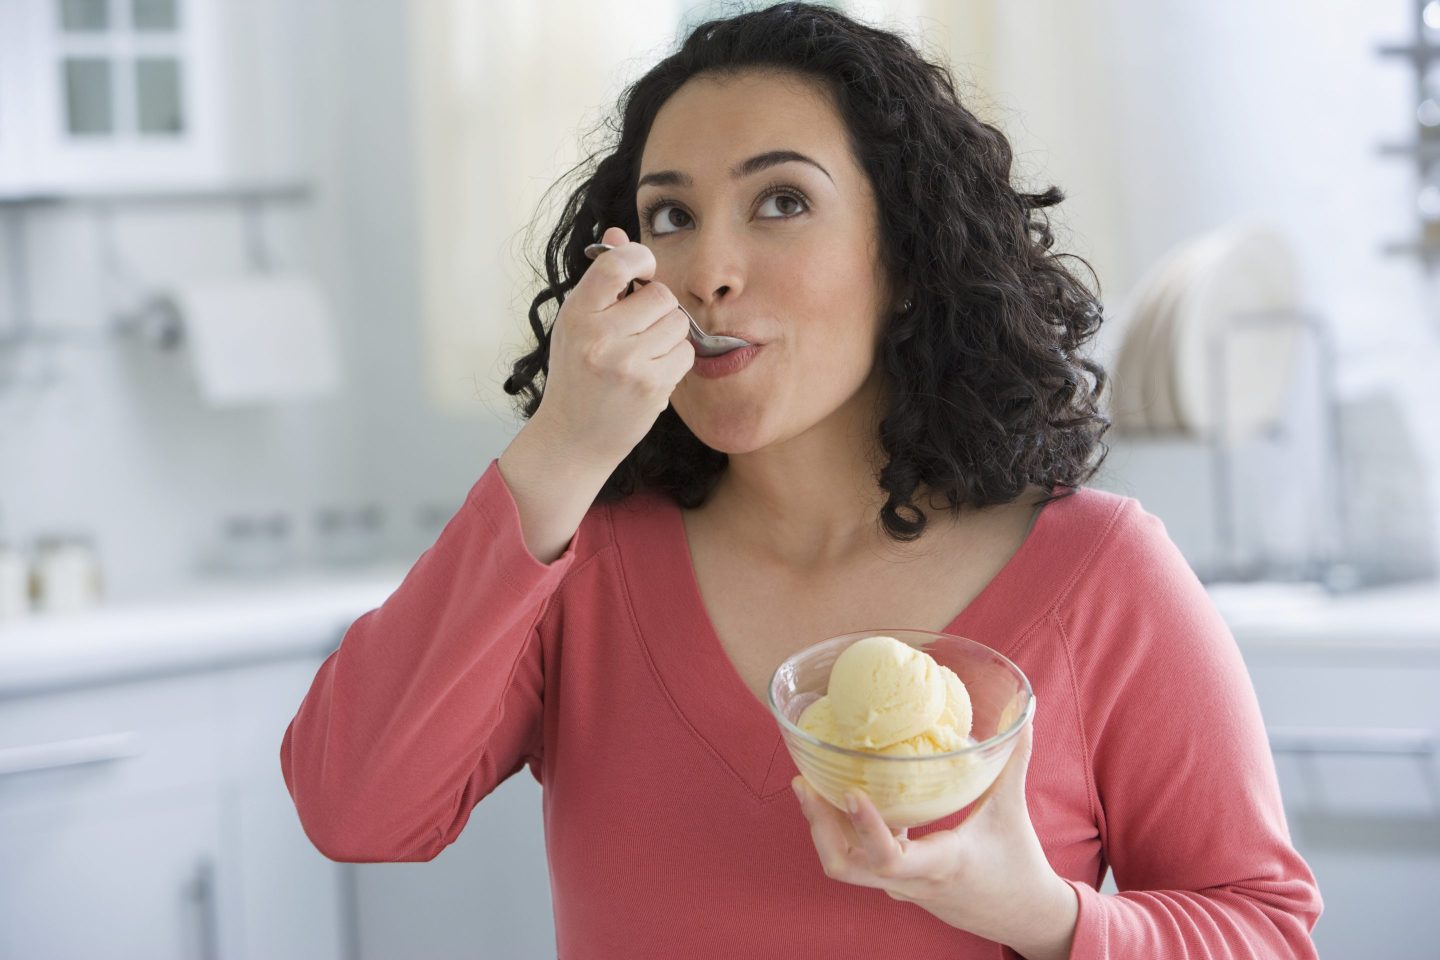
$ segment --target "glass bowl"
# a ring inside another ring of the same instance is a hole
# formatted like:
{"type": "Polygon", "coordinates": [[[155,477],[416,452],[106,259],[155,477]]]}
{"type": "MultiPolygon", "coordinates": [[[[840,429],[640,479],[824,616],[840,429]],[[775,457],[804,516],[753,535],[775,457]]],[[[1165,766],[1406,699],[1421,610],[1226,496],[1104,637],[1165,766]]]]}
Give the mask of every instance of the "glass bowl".
{"type": "Polygon", "coordinates": [[[891,830],[925,825],[960,810],[975,801],[996,780],[1036,707],[1030,681],[1012,661],[985,645],[963,637],[923,630],[895,629],[847,633],[817,643],[788,658],[777,669],[769,685],[768,700],[790,754],[805,780],[832,804],[843,809],[846,788],[859,788],[870,797],[891,830]],[[969,691],[973,709],[972,744],[956,751],[925,756],[894,756],[849,749],[819,740],[799,728],[798,719],[810,704],[827,692],[831,667],[841,652],[854,642],[876,635],[892,637],[924,652],[956,673],[969,691]]]}

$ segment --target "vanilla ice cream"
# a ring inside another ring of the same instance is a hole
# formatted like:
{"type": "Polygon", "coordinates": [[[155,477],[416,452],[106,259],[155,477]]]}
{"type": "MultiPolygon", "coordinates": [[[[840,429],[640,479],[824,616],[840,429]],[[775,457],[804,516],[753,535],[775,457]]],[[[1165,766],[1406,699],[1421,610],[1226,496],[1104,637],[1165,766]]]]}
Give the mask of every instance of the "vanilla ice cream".
{"type": "Polygon", "coordinates": [[[889,755],[916,756],[950,752],[971,744],[972,709],[968,692],[958,676],[921,650],[888,636],[872,636],[853,643],[838,656],[831,669],[827,692],[803,711],[797,726],[816,738],[845,748],[889,755]]]}

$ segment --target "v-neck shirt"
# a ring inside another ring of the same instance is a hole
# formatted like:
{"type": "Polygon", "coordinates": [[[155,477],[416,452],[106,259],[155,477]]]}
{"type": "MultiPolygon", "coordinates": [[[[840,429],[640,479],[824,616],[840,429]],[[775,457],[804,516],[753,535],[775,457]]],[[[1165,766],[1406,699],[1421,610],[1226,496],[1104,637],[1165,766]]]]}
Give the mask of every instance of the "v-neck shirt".
{"type": "MultiPolygon", "coordinates": [[[[361,862],[432,859],[461,833],[475,804],[524,767],[540,782],[559,958],[726,957],[786,954],[936,958],[1015,957],[1014,951],[946,924],[922,908],[826,876],[789,783],[798,773],[767,707],[755,699],[724,650],[702,603],[679,506],[653,491],[592,507],[560,558],[543,565],[526,548],[516,503],[493,459],[455,515],[385,603],[356,620],[319,671],[281,743],[281,767],[307,836],[329,857],[361,862]]],[[[945,629],[998,649],[1026,673],[1036,694],[1034,746],[1025,781],[1029,815],[1051,866],[1080,901],[1073,957],[1191,956],[1196,944],[1264,955],[1311,956],[1308,933],[1321,907],[1313,875],[1291,844],[1258,704],[1233,637],[1159,520],[1129,497],[1084,487],[1043,507],[1018,551],[945,629]],[[1110,868],[1124,898],[1097,892],[1110,868]]],[[[968,809],[909,832],[912,839],[961,826],[968,809]]]]}
{"type": "MultiPolygon", "coordinates": [[[[629,502],[630,508],[616,528],[617,542],[627,568],[635,570],[639,582],[664,584],[670,589],[635,591],[635,601],[641,641],[646,644],[664,686],[674,695],[676,707],[757,797],[771,797],[788,790],[791,779],[798,773],[784,748],[776,719],[741,677],[714,628],[701,593],[681,509],[665,498],[645,493],[629,502]],[[665,641],[672,631],[693,639],[688,644],[665,641]]],[[[1036,550],[1045,549],[1032,526],[1016,552],[973,600],[941,632],[971,637],[989,609],[1002,602],[1017,577],[1024,578],[1036,550]]],[[[851,629],[868,629],[875,624],[855,624],[851,629]]]]}

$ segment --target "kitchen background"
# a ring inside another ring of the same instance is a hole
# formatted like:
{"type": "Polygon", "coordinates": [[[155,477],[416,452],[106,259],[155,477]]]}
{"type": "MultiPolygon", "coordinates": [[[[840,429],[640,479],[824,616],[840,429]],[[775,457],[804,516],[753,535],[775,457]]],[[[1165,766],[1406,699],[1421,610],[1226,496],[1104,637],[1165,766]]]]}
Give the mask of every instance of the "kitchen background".
{"type": "MultiPolygon", "coordinates": [[[[0,0],[0,617],[0,957],[497,957],[554,955],[536,783],[516,776],[480,805],[461,839],[431,863],[339,865],[305,841],[279,775],[278,741],[316,669],[351,620],[383,601],[520,425],[499,385],[521,342],[535,259],[560,193],[545,190],[601,143],[608,106],[691,25],[739,5],[659,0],[482,3],[478,0],[0,0]]],[[[1440,433],[1432,395],[1440,343],[1440,2],[914,0],[832,4],[906,33],[956,71],[969,105],[1011,137],[1024,183],[1064,189],[1057,243],[1095,266],[1110,316],[1095,350],[1115,378],[1109,460],[1094,485],[1136,497],[1164,521],[1235,632],[1262,700],[1296,842],[1318,873],[1327,908],[1314,934],[1323,956],[1433,957],[1440,927],[1431,892],[1440,884],[1440,433]]]]}

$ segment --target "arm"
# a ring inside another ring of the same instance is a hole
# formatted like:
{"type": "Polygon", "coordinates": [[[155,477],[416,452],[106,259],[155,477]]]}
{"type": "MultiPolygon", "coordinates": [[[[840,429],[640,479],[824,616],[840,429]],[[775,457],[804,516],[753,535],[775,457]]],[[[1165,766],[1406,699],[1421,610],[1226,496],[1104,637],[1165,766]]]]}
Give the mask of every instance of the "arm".
{"type": "MultiPolygon", "coordinates": [[[[538,627],[559,584],[574,565],[579,517],[572,504],[562,523],[573,523],[568,532],[527,522],[523,503],[533,511],[543,502],[544,486],[528,484],[528,465],[543,462],[520,457],[515,477],[520,495],[513,495],[498,461],[493,461],[471,490],[463,506],[388,599],[349,626],[338,649],[325,660],[284,735],[280,750],[281,769],[307,836],[330,859],[359,862],[430,860],[459,835],[474,805],[528,761],[538,776],[542,731],[543,663],[538,627]],[[533,541],[556,556],[545,565],[526,546],[533,541]]],[[[569,474],[570,497],[590,503],[601,482],[569,474]]],[[[568,478],[552,468],[559,484],[568,478]]]]}
{"type": "Polygon", "coordinates": [[[1087,884],[1068,881],[1079,899],[1072,958],[1314,958],[1310,933],[1323,907],[1314,875],[1291,844],[1266,731],[1249,676],[1231,632],[1157,518],[1130,503],[1097,558],[1091,592],[1073,597],[1062,618],[1081,693],[1104,848],[1120,893],[1106,897],[1087,884]]]}

